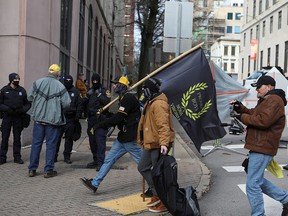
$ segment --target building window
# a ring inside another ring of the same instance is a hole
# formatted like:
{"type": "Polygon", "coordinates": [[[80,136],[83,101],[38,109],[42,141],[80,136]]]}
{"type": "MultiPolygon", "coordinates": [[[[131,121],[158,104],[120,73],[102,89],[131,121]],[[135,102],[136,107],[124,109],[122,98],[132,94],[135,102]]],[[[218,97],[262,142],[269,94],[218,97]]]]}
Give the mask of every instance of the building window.
{"type": "Polygon", "coordinates": [[[266,0],[265,9],[266,10],[268,10],[269,6],[269,0],[266,0]]]}
{"type": "Polygon", "coordinates": [[[250,32],[250,42],[253,38],[253,29],[251,27],[250,32]]]}
{"type": "Polygon", "coordinates": [[[224,71],[228,72],[227,71],[227,63],[225,61],[224,65],[224,69],[223,67],[224,71]]]}
{"type": "Polygon", "coordinates": [[[240,34],[240,30],[241,32],[240,27],[241,26],[235,26],[234,29],[234,33],[236,34],[240,34]]]}
{"type": "Polygon", "coordinates": [[[235,56],[236,52],[236,46],[231,46],[231,56],[235,56]]]}
{"type": "Polygon", "coordinates": [[[102,51],[103,43],[102,45],[103,41],[102,28],[103,27],[100,27],[99,38],[99,45],[98,60],[98,70],[97,72],[100,76],[101,72],[101,67],[102,63],[101,65],[102,61],[101,60],[103,56],[102,57],[103,53],[103,49],[102,51]]]}
{"type": "Polygon", "coordinates": [[[248,57],[248,71],[247,69],[248,72],[248,76],[250,73],[250,54],[248,57]]]}
{"type": "Polygon", "coordinates": [[[282,17],[282,11],[279,11],[278,16],[278,29],[281,29],[282,17]]]}
{"type": "Polygon", "coordinates": [[[235,16],[235,20],[241,20],[241,16],[240,18],[241,13],[236,13],[235,16]]]}
{"type": "Polygon", "coordinates": [[[277,3],[277,0],[273,0],[273,5],[277,3]]]}
{"type": "Polygon", "coordinates": [[[244,58],[242,58],[241,65],[241,75],[242,73],[241,77],[243,78],[244,70],[244,58]]]}
{"type": "Polygon", "coordinates": [[[271,51],[271,48],[268,48],[267,55],[267,64],[269,67],[270,63],[271,51]]]}
{"type": "Polygon", "coordinates": [[[85,0],[81,0],[80,3],[79,20],[79,29],[78,46],[78,73],[83,72],[83,63],[84,45],[84,41],[85,23],[85,0]]]}
{"type": "Polygon", "coordinates": [[[228,46],[224,46],[224,55],[227,56],[228,54],[228,46]]]}
{"type": "Polygon", "coordinates": [[[278,66],[279,60],[279,44],[277,44],[275,48],[275,66],[278,66]]]}
{"type": "Polygon", "coordinates": [[[235,72],[235,63],[231,63],[231,72],[235,72]]]}
{"type": "Polygon", "coordinates": [[[270,19],[270,33],[274,32],[273,31],[273,16],[271,16],[270,19]]]}
{"type": "Polygon", "coordinates": [[[70,58],[71,38],[71,32],[72,12],[72,2],[68,0],[61,0],[61,20],[60,39],[60,58],[61,72],[61,76],[69,74],[70,64],[70,58]]]}
{"type": "Polygon", "coordinates": [[[244,36],[243,43],[244,48],[246,44],[246,33],[244,33],[244,34],[243,38],[244,36]]]}
{"type": "Polygon", "coordinates": [[[229,20],[233,20],[233,13],[227,13],[227,19],[229,20]]]}
{"type": "Polygon", "coordinates": [[[92,32],[93,18],[93,14],[92,7],[90,4],[89,8],[88,25],[87,43],[87,62],[88,74],[90,73],[91,61],[91,57],[92,41],[92,32]]]}
{"type": "Polygon", "coordinates": [[[256,14],[256,0],[253,0],[253,18],[255,18],[256,14]]]}
{"type": "Polygon", "coordinates": [[[227,30],[226,33],[232,33],[232,26],[227,26],[227,30]]]}
{"type": "Polygon", "coordinates": [[[260,69],[262,69],[263,65],[263,51],[261,51],[260,54],[260,69]]]}
{"type": "Polygon", "coordinates": [[[284,71],[288,71],[288,41],[285,42],[284,58],[284,71]]]}
{"type": "Polygon", "coordinates": [[[260,38],[259,37],[259,25],[256,25],[256,39],[260,38]]]}
{"type": "Polygon", "coordinates": [[[262,12],[262,0],[259,0],[259,16],[262,12]]]}
{"type": "Polygon", "coordinates": [[[266,21],[263,21],[263,26],[262,33],[262,37],[265,37],[265,33],[266,25],[266,21]]]}
{"type": "Polygon", "coordinates": [[[97,56],[98,42],[98,18],[96,17],[95,23],[94,38],[94,48],[93,63],[93,71],[96,73],[97,56]]]}

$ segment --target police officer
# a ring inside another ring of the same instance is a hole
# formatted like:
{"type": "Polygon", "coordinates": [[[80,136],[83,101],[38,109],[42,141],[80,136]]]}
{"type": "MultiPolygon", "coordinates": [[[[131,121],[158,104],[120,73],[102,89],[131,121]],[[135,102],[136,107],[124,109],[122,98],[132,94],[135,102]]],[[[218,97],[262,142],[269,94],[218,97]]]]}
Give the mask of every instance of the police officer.
{"type": "Polygon", "coordinates": [[[72,164],[71,158],[71,154],[73,146],[73,136],[75,124],[78,122],[82,112],[81,103],[81,99],[79,90],[73,85],[73,77],[70,75],[66,75],[64,78],[64,85],[66,88],[70,96],[71,101],[70,105],[71,106],[65,109],[64,108],[64,113],[66,120],[66,124],[61,127],[61,134],[58,141],[56,151],[54,162],[57,162],[57,159],[62,137],[64,134],[65,141],[63,154],[64,156],[64,162],[68,164],[72,164]]]}
{"type": "Polygon", "coordinates": [[[6,163],[7,157],[6,155],[8,151],[8,145],[11,129],[13,126],[13,135],[14,139],[13,144],[13,151],[14,163],[21,164],[25,163],[21,158],[21,133],[23,129],[22,120],[23,115],[30,109],[31,103],[27,99],[27,94],[25,89],[19,85],[20,78],[18,74],[12,72],[9,76],[9,84],[5,86],[1,89],[0,96],[0,110],[3,114],[3,118],[1,127],[2,133],[2,139],[0,153],[0,165],[6,163]]]}
{"type": "Polygon", "coordinates": [[[96,73],[94,73],[91,78],[92,86],[87,93],[87,97],[88,99],[85,104],[87,108],[87,118],[88,124],[87,133],[89,137],[89,143],[90,147],[93,157],[93,161],[87,164],[87,168],[94,168],[98,171],[102,165],[104,161],[106,148],[106,140],[107,128],[99,128],[94,131],[94,134],[91,133],[91,128],[96,124],[101,121],[105,120],[108,114],[109,113],[105,111],[99,115],[99,110],[110,102],[110,96],[108,91],[101,85],[100,80],[100,76],[96,73]]]}

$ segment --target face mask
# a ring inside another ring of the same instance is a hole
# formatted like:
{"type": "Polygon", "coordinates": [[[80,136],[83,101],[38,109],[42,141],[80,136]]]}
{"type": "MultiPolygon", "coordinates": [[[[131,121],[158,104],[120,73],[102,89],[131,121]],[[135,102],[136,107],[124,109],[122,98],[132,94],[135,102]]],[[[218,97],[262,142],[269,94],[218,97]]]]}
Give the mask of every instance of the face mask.
{"type": "Polygon", "coordinates": [[[19,81],[12,81],[12,84],[15,86],[19,86],[19,81]]]}
{"type": "Polygon", "coordinates": [[[100,86],[101,85],[97,82],[98,83],[92,83],[93,90],[94,88],[95,90],[99,88],[100,86]]]}
{"type": "Polygon", "coordinates": [[[120,94],[122,94],[126,92],[127,88],[127,86],[121,84],[117,84],[117,86],[115,88],[115,93],[120,94]]]}
{"type": "Polygon", "coordinates": [[[64,87],[65,85],[66,89],[69,89],[73,87],[73,85],[72,80],[64,80],[64,87]]]}

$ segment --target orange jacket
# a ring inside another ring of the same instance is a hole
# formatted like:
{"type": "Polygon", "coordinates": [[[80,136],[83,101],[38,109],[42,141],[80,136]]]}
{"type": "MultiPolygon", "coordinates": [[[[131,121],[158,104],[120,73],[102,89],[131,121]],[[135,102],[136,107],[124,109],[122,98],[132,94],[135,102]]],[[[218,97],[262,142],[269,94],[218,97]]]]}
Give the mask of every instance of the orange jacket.
{"type": "Polygon", "coordinates": [[[78,79],[77,79],[75,87],[80,91],[80,94],[82,98],[85,97],[86,97],[87,92],[87,88],[85,84],[82,80],[78,79]]]}

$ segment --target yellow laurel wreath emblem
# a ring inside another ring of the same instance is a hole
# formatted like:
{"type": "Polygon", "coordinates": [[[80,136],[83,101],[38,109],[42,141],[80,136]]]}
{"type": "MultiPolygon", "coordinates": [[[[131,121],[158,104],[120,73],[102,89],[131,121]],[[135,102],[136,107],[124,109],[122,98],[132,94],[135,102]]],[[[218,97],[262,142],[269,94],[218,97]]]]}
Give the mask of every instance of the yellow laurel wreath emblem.
{"type": "Polygon", "coordinates": [[[192,110],[187,108],[189,101],[189,100],[191,96],[195,91],[199,91],[204,90],[208,87],[206,83],[198,83],[193,86],[189,88],[189,90],[185,93],[184,93],[181,101],[181,105],[182,105],[185,111],[186,116],[194,120],[198,119],[204,113],[208,111],[208,110],[211,106],[212,105],[211,100],[205,103],[204,107],[197,113],[193,113],[193,111],[192,110]]]}

